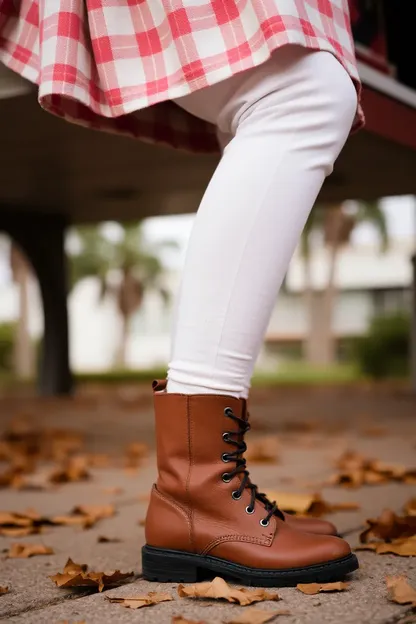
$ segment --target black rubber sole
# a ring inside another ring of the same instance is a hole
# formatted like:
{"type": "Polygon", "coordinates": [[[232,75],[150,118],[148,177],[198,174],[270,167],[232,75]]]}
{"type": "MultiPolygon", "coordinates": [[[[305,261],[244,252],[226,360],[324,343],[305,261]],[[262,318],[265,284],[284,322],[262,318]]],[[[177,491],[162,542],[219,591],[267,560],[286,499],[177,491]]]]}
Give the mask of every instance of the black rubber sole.
{"type": "Polygon", "coordinates": [[[356,555],[352,554],[337,560],[305,567],[276,570],[251,568],[214,557],[198,555],[181,551],[162,549],[145,545],[142,549],[143,577],[149,581],[164,582],[175,582],[192,583],[218,576],[224,577],[247,586],[272,587],[294,586],[299,583],[320,583],[338,581],[344,578],[348,574],[358,569],[359,565],[356,555]]]}

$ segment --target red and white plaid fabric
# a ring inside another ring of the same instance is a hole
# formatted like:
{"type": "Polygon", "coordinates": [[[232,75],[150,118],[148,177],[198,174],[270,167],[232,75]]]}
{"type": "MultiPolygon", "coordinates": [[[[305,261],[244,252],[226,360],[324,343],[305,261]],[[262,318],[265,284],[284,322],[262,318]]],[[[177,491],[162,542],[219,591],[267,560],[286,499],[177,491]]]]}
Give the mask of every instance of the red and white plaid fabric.
{"type": "MultiPolygon", "coordinates": [[[[238,72],[263,63],[277,47],[290,43],[332,52],[347,70],[359,90],[359,81],[350,26],[348,0],[1,0],[0,5],[0,62],[39,86],[39,102],[46,110],[74,122],[98,129],[130,135],[134,137],[196,151],[218,151],[214,127],[191,116],[169,101],[220,81],[238,72]]],[[[354,127],[362,125],[363,115],[359,107],[354,127]]]]}

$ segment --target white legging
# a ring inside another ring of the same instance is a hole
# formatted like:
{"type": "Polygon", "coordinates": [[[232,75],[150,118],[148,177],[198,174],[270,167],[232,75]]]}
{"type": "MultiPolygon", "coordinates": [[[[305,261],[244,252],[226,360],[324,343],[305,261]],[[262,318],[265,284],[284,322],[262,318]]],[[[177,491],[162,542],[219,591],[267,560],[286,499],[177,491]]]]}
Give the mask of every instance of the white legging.
{"type": "Polygon", "coordinates": [[[171,359],[168,376],[168,392],[224,394],[247,398],[252,374],[280,287],[308,216],[326,176],[330,174],[350,131],[357,105],[356,90],[347,72],[330,52],[309,50],[290,45],[278,50],[270,60],[258,67],[177,100],[177,104],[196,116],[216,124],[224,149],[223,156],[211,180],[200,205],[189,244],[175,318],[171,359]]]}

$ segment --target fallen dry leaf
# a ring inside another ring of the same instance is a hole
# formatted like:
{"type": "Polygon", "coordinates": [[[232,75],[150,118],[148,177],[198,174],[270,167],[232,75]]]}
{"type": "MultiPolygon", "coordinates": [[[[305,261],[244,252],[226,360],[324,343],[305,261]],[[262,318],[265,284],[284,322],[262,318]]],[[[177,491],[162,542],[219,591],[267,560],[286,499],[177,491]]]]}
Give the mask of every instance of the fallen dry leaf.
{"type": "Polygon", "coordinates": [[[404,506],[404,510],[406,514],[412,516],[416,516],[416,497],[409,500],[404,506]]]}
{"type": "Polygon", "coordinates": [[[102,492],[110,495],[118,495],[123,493],[124,491],[125,490],[121,487],[116,486],[112,487],[103,488],[102,492]]]}
{"type": "Polygon", "coordinates": [[[244,588],[235,588],[230,586],[220,577],[216,577],[213,581],[184,586],[179,584],[178,588],[179,597],[224,599],[232,603],[238,603],[244,606],[260,601],[271,600],[276,601],[280,599],[277,593],[269,592],[263,589],[256,589],[252,590],[244,588]]]}
{"type": "Polygon", "coordinates": [[[362,435],[366,436],[367,437],[382,437],[386,436],[388,432],[386,428],[379,426],[376,425],[372,426],[368,426],[362,429],[361,431],[362,435]]]}
{"type": "Polygon", "coordinates": [[[13,543],[7,553],[6,558],[28,558],[34,556],[55,554],[53,549],[42,544],[33,544],[17,543],[13,543]]]}
{"type": "Polygon", "coordinates": [[[134,572],[124,573],[117,570],[108,574],[101,572],[88,571],[88,566],[85,564],[76,564],[69,558],[62,573],[58,573],[48,577],[59,587],[67,588],[70,587],[81,587],[88,586],[98,588],[99,593],[106,587],[114,585],[127,578],[133,576],[134,572]]]}
{"type": "Polygon", "coordinates": [[[360,509],[359,505],[355,503],[331,503],[324,500],[321,495],[317,493],[313,494],[303,494],[279,492],[269,490],[265,492],[269,500],[276,501],[281,510],[298,515],[308,515],[318,517],[322,515],[339,511],[349,511],[360,509]]]}
{"type": "Polygon", "coordinates": [[[71,515],[55,516],[50,519],[51,524],[66,525],[80,525],[85,529],[93,527],[99,520],[111,517],[115,515],[115,507],[111,504],[106,505],[78,505],[72,510],[71,515]]]}
{"type": "Polygon", "coordinates": [[[299,584],[296,586],[298,590],[305,594],[310,595],[315,595],[322,592],[335,592],[348,590],[349,586],[349,583],[341,582],[333,582],[331,583],[325,583],[321,584],[317,583],[303,584],[299,584]]]}
{"type": "Polygon", "coordinates": [[[403,537],[409,537],[416,534],[416,516],[399,516],[389,509],[385,509],[379,517],[375,519],[366,519],[367,527],[360,535],[360,542],[365,543],[375,539],[380,539],[384,541],[391,540],[403,537]]]}
{"type": "Polygon", "coordinates": [[[374,485],[391,481],[398,481],[411,484],[416,482],[416,469],[409,469],[400,464],[388,464],[379,460],[371,459],[353,451],[346,451],[341,456],[336,463],[339,472],[331,477],[328,482],[329,485],[340,485],[346,487],[353,488],[360,487],[364,485],[374,485]]]}
{"type": "Polygon", "coordinates": [[[86,480],[90,478],[90,474],[88,471],[88,458],[85,456],[75,456],[73,457],[65,458],[61,466],[53,471],[49,476],[49,481],[52,483],[57,484],[82,481],[86,480]]]}
{"type": "Polygon", "coordinates": [[[173,616],[171,622],[171,624],[206,624],[206,622],[199,620],[200,621],[190,620],[179,615],[180,616],[173,616]]]}
{"type": "Polygon", "coordinates": [[[129,444],[126,448],[125,453],[125,469],[137,469],[141,464],[143,459],[148,456],[149,452],[149,448],[146,444],[138,442],[134,442],[129,444]]]}
{"type": "Polygon", "coordinates": [[[388,599],[399,604],[411,604],[412,606],[416,606],[416,589],[410,586],[406,577],[404,576],[386,576],[386,582],[388,590],[388,599]]]}
{"type": "Polygon", "coordinates": [[[145,595],[141,595],[133,597],[105,597],[111,603],[119,604],[124,607],[132,609],[138,609],[144,607],[155,605],[161,602],[168,601],[172,601],[173,597],[168,593],[149,592],[149,593],[145,595]]]}
{"type": "Polygon", "coordinates": [[[121,539],[113,537],[100,536],[97,538],[97,542],[100,543],[118,543],[122,541],[121,539]]]}
{"type": "Polygon", "coordinates": [[[42,532],[42,527],[29,526],[27,527],[16,528],[10,527],[0,527],[0,536],[9,537],[25,537],[34,534],[38,534],[42,532]]]}
{"type": "Polygon", "coordinates": [[[240,615],[234,616],[231,620],[227,620],[225,624],[264,624],[272,620],[281,615],[291,615],[291,612],[287,610],[268,610],[268,611],[255,608],[244,609],[244,612],[240,615]]]}
{"type": "Polygon", "coordinates": [[[377,554],[395,554],[399,556],[416,556],[416,536],[413,536],[405,538],[400,538],[387,542],[374,541],[363,544],[356,547],[355,550],[369,550],[373,551],[377,554]]]}
{"type": "Polygon", "coordinates": [[[269,435],[271,436],[265,436],[251,442],[245,455],[247,460],[252,463],[264,463],[273,464],[278,463],[279,446],[278,437],[269,435]]]}
{"type": "Polygon", "coordinates": [[[9,590],[7,586],[0,586],[0,595],[8,593],[9,590]]]}

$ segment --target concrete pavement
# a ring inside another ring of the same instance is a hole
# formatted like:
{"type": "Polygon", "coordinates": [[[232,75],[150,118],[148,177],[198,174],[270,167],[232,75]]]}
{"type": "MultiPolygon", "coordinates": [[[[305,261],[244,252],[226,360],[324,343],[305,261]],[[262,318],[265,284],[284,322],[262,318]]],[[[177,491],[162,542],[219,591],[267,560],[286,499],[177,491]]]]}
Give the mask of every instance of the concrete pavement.
{"type": "MultiPolygon", "coordinates": [[[[85,432],[87,452],[111,453],[112,457],[108,467],[91,469],[92,478],[84,482],[64,484],[53,490],[37,491],[19,491],[4,489],[0,491],[0,511],[22,511],[31,506],[44,515],[66,514],[78,504],[114,504],[117,513],[113,517],[101,520],[89,530],[71,527],[48,527],[44,533],[17,539],[0,537],[0,550],[7,550],[13,542],[42,543],[53,548],[56,554],[25,559],[6,559],[2,554],[0,564],[0,586],[8,585],[10,592],[0,597],[0,621],[15,623],[85,622],[89,624],[125,623],[133,621],[170,623],[174,614],[210,624],[228,621],[245,610],[240,606],[211,600],[205,602],[179,598],[175,584],[159,585],[144,581],[140,576],[140,548],[144,541],[144,528],[137,522],[145,517],[147,503],[144,499],[155,477],[155,460],[152,448],[153,428],[150,405],[146,392],[124,391],[114,396],[84,395],[74,401],[36,402],[26,399],[0,401],[1,427],[6,429],[8,419],[23,413],[35,418],[36,428],[58,426],[85,432]],[[62,569],[68,557],[79,563],[87,563],[91,569],[134,571],[132,579],[120,587],[97,594],[85,589],[67,590],[56,588],[48,577],[62,569]],[[108,602],[104,596],[135,596],[150,591],[170,591],[176,600],[135,611],[108,602]],[[133,440],[143,441],[150,446],[150,454],[136,474],[128,474],[123,468],[123,447],[133,440]],[[99,535],[120,538],[119,543],[96,543],[99,535]],[[123,488],[119,495],[104,490],[113,487],[123,488]]],[[[255,429],[249,436],[277,435],[280,441],[279,464],[252,465],[253,481],[261,484],[261,489],[304,492],[320,491],[326,500],[333,502],[356,502],[361,505],[358,511],[338,513],[330,516],[353,546],[357,544],[359,530],[366,518],[377,516],[385,506],[399,512],[406,501],[416,494],[416,486],[395,483],[349,490],[339,487],[321,487],[333,472],[333,460],[348,448],[383,461],[415,466],[415,400],[400,391],[365,389],[356,390],[335,390],[257,391],[251,407],[255,429]]],[[[386,599],[385,575],[406,574],[411,583],[416,586],[416,559],[360,552],[361,569],[352,578],[348,592],[307,596],[292,588],[277,589],[282,599],[279,603],[260,603],[257,607],[267,609],[288,609],[292,615],[277,618],[284,624],[306,623],[399,624],[416,620],[416,616],[408,606],[399,606],[386,599]]]]}

